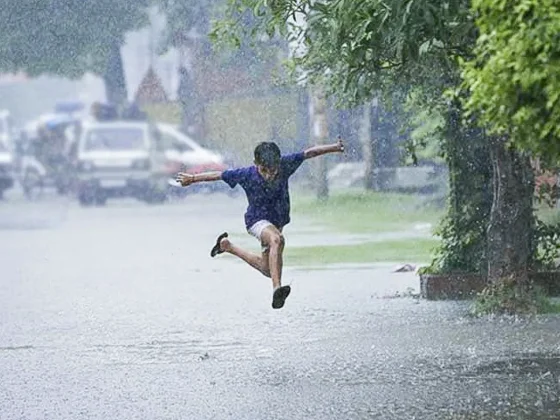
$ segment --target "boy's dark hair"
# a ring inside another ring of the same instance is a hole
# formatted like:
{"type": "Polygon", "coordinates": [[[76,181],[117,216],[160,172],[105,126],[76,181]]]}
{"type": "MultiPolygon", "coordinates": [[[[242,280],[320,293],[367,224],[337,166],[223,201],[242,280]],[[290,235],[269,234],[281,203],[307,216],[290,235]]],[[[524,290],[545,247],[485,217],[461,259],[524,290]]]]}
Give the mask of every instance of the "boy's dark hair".
{"type": "Polygon", "coordinates": [[[257,145],[254,152],[255,163],[266,167],[273,167],[277,166],[280,162],[281,157],[281,153],[280,149],[276,143],[272,142],[262,142],[257,145]]]}

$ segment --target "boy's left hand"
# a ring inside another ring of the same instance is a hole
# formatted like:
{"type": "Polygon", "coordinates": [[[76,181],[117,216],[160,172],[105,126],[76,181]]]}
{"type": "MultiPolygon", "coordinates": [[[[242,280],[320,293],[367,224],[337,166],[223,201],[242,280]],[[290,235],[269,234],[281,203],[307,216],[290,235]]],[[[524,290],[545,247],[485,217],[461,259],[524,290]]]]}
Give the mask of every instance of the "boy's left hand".
{"type": "Polygon", "coordinates": [[[345,149],[343,141],[341,137],[339,135],[337,138],[336,148],[337,152],[343,153],[345,149]]]}

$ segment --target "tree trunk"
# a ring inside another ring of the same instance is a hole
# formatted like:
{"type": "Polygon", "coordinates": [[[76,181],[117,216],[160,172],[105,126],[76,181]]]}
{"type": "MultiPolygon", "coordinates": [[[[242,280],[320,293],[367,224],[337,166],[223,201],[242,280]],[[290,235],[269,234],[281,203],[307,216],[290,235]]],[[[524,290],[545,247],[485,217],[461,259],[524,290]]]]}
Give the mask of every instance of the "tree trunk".
{"type": "MultiPolygon", "coordinates": [[[[310,109],[312,129],[312,138],[315,144],[321,145],[326,144],[328,137],[326,102],[326,98],[321,88],[316,88],[311,97],[310,109]]],[[[329,191],[327,173],[328,170],[326,158],[314,159],[313,165],[314,173],[313,179],[316,185],[316,192],[318,200],[327,200],[329,195],[329,191]]]]}
{"type": "Polygon", "coordinates": [[[494,284],[507,279],[513,279],[520,287],[528,283],[527,270],[531,255],[531,241],[534,222],[533,207],[534,178],[529,158],[519,152],[507,147],[503,138],[492,140],[491,151],[493,167],[493,201],[488,229],[487,242],[488,268],[488,281],[494,284]]]}
{"type": "Polygon", "coordinates": [[[110,47],[110,51],[105,71],[103,77],[106,93],[107,102],[116,106],[119,107],[125,104],[127,100],[127,91],[124,72],[124,68],[121,53],[119,41],[114,41],[110,47]]]}
{"type": "Polygon", "coordinates": [[[375,134],[377,128],[379,124],[379,114],[378,99],[375,97],[371,104],[366,105],[364,108],[364,116],[362,126],[362,132],[363,152],[365,169],[364,178],[364,186],[366,190],[377,190],[376,170],[377,168],[376,160],[377,138],[375,134]]]}
{"type": "Polygon", "coordinates": [[[397,133],[398,129],[396,125],[394,116],[395,110],[395,101],[392,101],[391,105],[383,107],[379,106],[377,111],[379,116],[377,126],[372,128],[375,134],[375,155],[376,165],[378,169],[377,180],[377,191],[389,191],[392,187],[396,173],[396,168],[399,164],[398,154],[397,133]]]}
{"type": "Polygon", "coordinates": [[[297,142],[294,146],[298,149],[304,149],[311,143],[310,136],[310,130],[309,130],[311,118],[310,112],[310,94],[309,90],[304,88],[300,89],[298,88],[297,112],[298,118],[296,124],[296,133],[297,142]]]}

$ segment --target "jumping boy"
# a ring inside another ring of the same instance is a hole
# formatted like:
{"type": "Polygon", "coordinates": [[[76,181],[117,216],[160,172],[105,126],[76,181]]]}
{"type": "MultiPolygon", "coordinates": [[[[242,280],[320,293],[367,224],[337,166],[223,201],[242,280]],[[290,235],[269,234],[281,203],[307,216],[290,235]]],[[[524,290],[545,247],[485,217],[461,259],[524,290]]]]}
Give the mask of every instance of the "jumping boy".
{"type": "Polygon", "coordinates": [[[226,252],[238,257],[272,280],[273,291],[272,308],[277,309],[282,308],[291,290],[290,286],[281,286],[284,243],[283,229],[290,221],[290,201],[288,181],[304,160],[330,153],[343,152],[344,146],[340,137],[335,144],[315,146],[298,153],[282,155],[278,145],[272,142],[261,142],[254,150],[254,166],[227,170],[220,172],[211,172],[195,174],[179,173],[176,179],[183,187],[199,182],[224,181],[232,188],[239,184],[244,190],[248,201],[248,207],[244,216],[247,231],[261,242],[262,252],[260,256],[247,251],[233,244],[228,238],[227,231],[219,235],[210,253],[211,257],[226,252]]]}

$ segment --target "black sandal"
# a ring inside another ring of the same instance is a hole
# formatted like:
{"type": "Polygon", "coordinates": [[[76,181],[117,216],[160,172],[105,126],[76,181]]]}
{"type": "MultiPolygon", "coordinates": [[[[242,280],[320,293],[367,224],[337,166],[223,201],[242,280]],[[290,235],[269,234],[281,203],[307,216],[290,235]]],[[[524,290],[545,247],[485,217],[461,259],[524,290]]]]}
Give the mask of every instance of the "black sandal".
{"type": "Polygon", "coordinates": [[[291,287],[289,285],[285,286],[282,286],[276,289],[273,294],[272,308],[275,309],[279,309],[283,307],[286,299],[289,295],[291,291],[291,287]]]}
{"type": "Polygon", "coordinates": [[[220,245],[221,240],[228,237],[228,233],[226,232],[224,232],[218,237],[216,243],[212,249],[210,253],[211,257],[215,257],[215,256],[224,252],[221,248],[220,245]]]}

